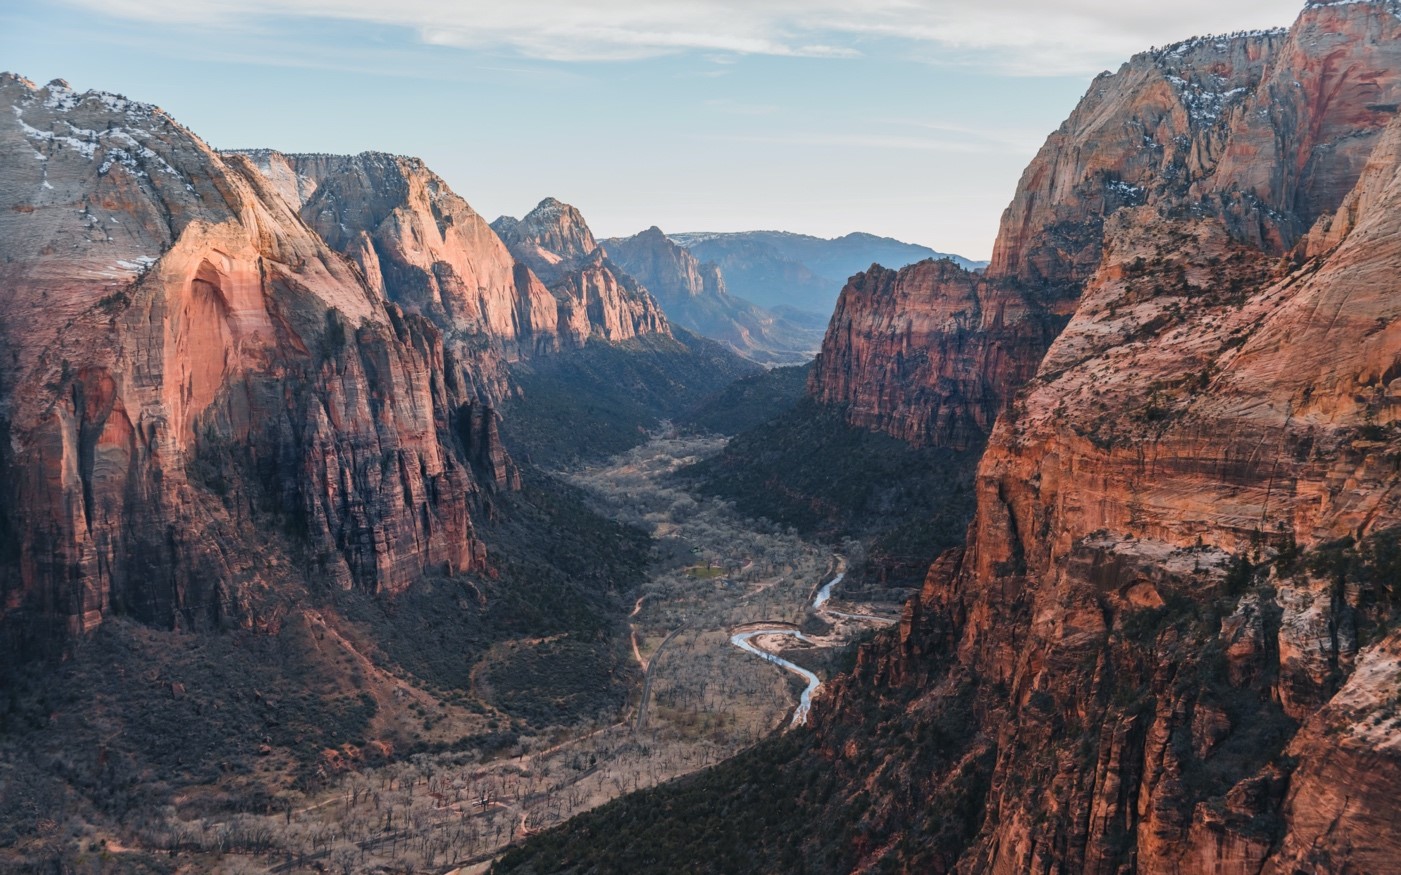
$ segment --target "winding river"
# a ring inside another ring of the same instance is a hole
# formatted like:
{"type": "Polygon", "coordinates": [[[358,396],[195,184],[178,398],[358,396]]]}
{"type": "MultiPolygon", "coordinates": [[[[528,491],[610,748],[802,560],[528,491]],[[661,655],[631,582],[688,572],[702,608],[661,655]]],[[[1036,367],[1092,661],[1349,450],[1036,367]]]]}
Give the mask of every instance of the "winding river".
{"type": "Polygon", "coordinates": [[[807,685],[801,695],[800,702],[790,723],[790,727],[802,725],[806,723],[813,693],[821,686],[821,680],[816,674],[776,655],[760,649],[750,642],[753,637],[764,635],[786,635],[811,643],[809,639],[798,630],[782,628],[762,628],[732,635],[730,641],[737,647],[801,676],[807,681],[807,685]]]}
{"type": "MultiPolygon", "coordinates": [[[[730,639],[733,645],[803,677],[807,683],[790,723],[790,728],[806,724],[812,697],[822,682],[816,674],[775,654],[761,649],[752,643],[753,638],[765,635],[779,635],[792,637],[810,644],[815,643],[800,631],[785,627],[763,627],[733,634],[730,639]]],[[[825,612],[824,606],[830,598],[834,588],[841,583],[845,575],[844,571],[838,573],[818,591],[812,604],[814,610],[825,612]]],[[[875,619],[857,615],[841,614],[840,616],[856,619],[875,619]]],[[[839,557],[839,568],[845,564],[839,557]]]]}
{"type": "Polygon", "coordinates": [[[815,598],[813,604],[813,609],[821,611],[824,605],[830,598],[833,588],[837,585],[844,579],[845,573],[841,572],[836,575],[833,579],[820,589],[815,598]]]}

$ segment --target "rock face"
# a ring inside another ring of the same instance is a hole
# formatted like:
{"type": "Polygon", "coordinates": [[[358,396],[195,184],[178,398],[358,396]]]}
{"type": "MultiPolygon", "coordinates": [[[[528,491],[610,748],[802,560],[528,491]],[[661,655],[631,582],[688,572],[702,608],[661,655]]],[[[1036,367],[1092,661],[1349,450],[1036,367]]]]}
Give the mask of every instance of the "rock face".
{"type": "Polygon", "coordinates": [[[1026,173],[985,279],[937,262],[858,279],[843,296],[873,330],[848,329],[847,350],[861,368],[887,367],[866,337],[930,336],[982,350],[974,318],[999,294],[1051,310],[1074,299],[1076,308],[1029,383],[998,419],[978,475],[978,508],[967,548],[937,562],[895,636],[860,653],[857,670],[814,709],[828,757],[843,760],[874,702],[905,702],[886,728],[904,738],[956,708],[974,716],[958,733],[944,733],[933,769],[889,746],[876,756],[882,789],[863,817],[863,868],[898,868],[917,855],[932,871],[987,872],[1307,873],[1395,871],[1401,840],[1394,785],[1401,776],[1401,642],[1393,580],[1401,517],[1396,466],[1401,359],[1401,119],[1401,4],[1311,3],[1290,31],[1198,41],[1141,56],[1096,85],[1026,173]]]}
{"type": "Polygon", "coordinates": [[[514,254],[548,284],[558,281],[571,264],[591,256],[598,248],[598,244],[582,215],[575,207],[552,198],[545,198],[521,221],[507,215],[499,218],[491,225],[514,254]]]}
{"type": "Polygon", "coordinates": [[[516,261],[484,219],[418,159],[369,152],[354,156],[292,155],[261,151],[248,154],[263,173],[276,183],[301,216],[332,248],[356,262],[373,290],[405,309],[426,316],[446,331],[489,338],[506,360],[557,350],[563,345],[581,343],[581,337],[560,338],[556,303],[540,283],[527,276],[518,278],[516,261]]]}
{"type": "Polygon", "coordinates": [[[723,277],[717,266],[709,262],[702,264],[688,251],[669,240],[659,228],[654,226],[630,238],[611,238],[605,241],[608,254],[632,275],[654,292],[663,304],[675,304],[688,299],[717,298],[727,295],[723,277]]]}
{"type": "Polygon", "coordinates": [[[999,284],[946,260],[929,260],[896,271],[874,266],[851,280],[840,296],[812,377],[811,392],[822,403],[844,406],[850,424],[895,436],[914,445],[964,449],[982,444],[1009,397],[1035,373],[1038,362],[1064,322],[1055,312],[1007,291],[999,284]]]}
{"type": "Polygon", "coordinates": [[[790,364],[808,361],[817,350],[822,336],[819,330],[773,313],[728,293],[720,268],[712,263],[702,263],[686,249],[673,242],[656,226],[629,238],[615,238],[603,241],[608,255],[654,295],[672,322],[710,338],[720,341],[747,358],[766,364],[790,364]]]}
{"type": "Polygon", "coordinates": [[[459,357],[470,365],[464,379],[485,381],[479,391],[495,402],[505,393],[504,363],[581,347],[592,338],[614,341],[668,330],[648,302],[587,263],[597,246],[579,212],[554,200],[546,201],[509,235],[515,247],[514,255],[493,228],[418,159],[375,153],[354,156],[294,155],[262,151],[247,153],[298,209],[303,219],[335,249],[355,262],[377,292],[405,309],[429,317],[452,341],[461,340],[459,357]],[[542,276],[556,289],[548,290],[542,276]]]}
{"type": "MultiPolygon", "coordinates": [[[[316,180],[265,176],[247,155],[219,155],[156,108],[101,93],[76,94],[59,81],[41,88],[8,73],[0,79],[0,302],[2,318],[0,489],[0,627],[34,641],[92,629],[114,610],[160,626],[254,625],[280,582],[293,577],[393,593],[427,572],[453,572],[478,567],[483,559],[468,512],[482,491],[508,486],[514,475],[496,439],[495,416],[480,401],[441,326],[415,311],[482,302],[455,287],[445,271],[421,297],[389,292],[391,270],[370,281],[300,219],[303,196],[288,186],[316,180]]],[[[479,265],[494,283],[512,276],[508,263],[479,265]]],[[[458,221],[449,206],[442,224],[458,221]]]]}
{"type": "Polygon", "coordinates": [[[577,208],[548,197],[521,220],[501,216],[491,225],[523,267],[539,276],[559,304],[559,323],[565,332],[588,337],[587,327],[608,341],[622,341],[644,334],[671,334],[665,315],[648,291],[612,263],[597,242],[577,208]]]}
{"type": "Polygon", "coordinates": [[[1099,268],[1115,215],[1145,209],[1161,214],[1186,211],[1201,219],[1212,218],[1244,252],[1279,255],[1294,246],[1317,219],[1334,211],[1354,185],[1381,130],[1394,113],[1401,57],[1394,16],[1369,3],[1311,4],[1295,29],[1201,39],[1138,55],[1116,73],[1100,75],[1069,119],[1048,140],[1024,174],[1003,220],[990,267],[980,276],[911,265],[897,281],[901,295],[881,294],[891,281],[859,276],[844,291],[813,377],[813,393],[824,402],[847,405],[852,423],[923,443],[963,445],[969,428],[988,431],[994,413],[1004,408],[1063,326],[1099,268]],[[981,366],[951,374],[948,361],[979,360],[981,366]],[[930,358],[909,362],[907,342],[930,358]]]}

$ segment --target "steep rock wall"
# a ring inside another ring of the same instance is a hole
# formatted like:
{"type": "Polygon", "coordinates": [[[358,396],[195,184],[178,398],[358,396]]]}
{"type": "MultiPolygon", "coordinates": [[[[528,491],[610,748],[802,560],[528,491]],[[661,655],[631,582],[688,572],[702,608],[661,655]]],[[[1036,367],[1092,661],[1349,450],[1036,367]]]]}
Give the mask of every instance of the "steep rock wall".
{"type": "Polygon", "coordinates": [[[426,573],[478,568],[483,558],[468,516],[473,496],[515,476],[439,328],[381,299],[355,268],[308,228],[277,188],[242,155],[221,156],[156,108],[102,93],[77,94],[58,81],[44,88],[10,75],[0,80],[0,168],[3,334],[4,511],[0,619],[19,639],[38,644],[92,628],[113,611],[158,624],[196,627],[257,623],[259,606],[281,581],[313,574],[339,585],[394,592],[426,573]],[[290,536],[258,535],[280,520],[290,536]]]}
{"type": "Polygon", "coordinates": [[[920,443],[964,445],[968,426],[988,433],[995,412],[1006,408],[1068,319],[1100,264],[1108,233],[1126,233],[1109,219],[1147,207],[1159,214],[1215,220],[1245,249],[1276,257],[1295,246],[1317,219],[1332,214],[1356,183],[1381,131],[1395,112],[1401,84],[1401,23],[1385,4],[1310,3],[1292,29],[1198,39],[1137,55],[1117,72],[1098,76],[1073,114],[1048,140],[1024,173],[1002,221],[991,264],[979,277],[911,265],[900,283],[911,291],[896,298],[879,292],[885,281],[857,276],[843,293],[813,376],[812,392],[820,401],[847,406],[853,423],[920,443]],[[868,362],[887,361],[900,351],[912,322],[936,325],[977,283],[980,307],[920,338],[932,363],[867,373],[868,362]],[[941,363],[969,357],[983,364],[951,377],[941,363]]]}

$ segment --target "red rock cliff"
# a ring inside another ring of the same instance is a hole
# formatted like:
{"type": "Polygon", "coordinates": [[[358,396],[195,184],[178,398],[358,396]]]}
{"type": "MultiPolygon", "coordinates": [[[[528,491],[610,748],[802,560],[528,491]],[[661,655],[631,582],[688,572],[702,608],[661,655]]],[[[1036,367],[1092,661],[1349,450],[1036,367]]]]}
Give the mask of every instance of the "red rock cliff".
{"type": "Polygon", "coordinates": [[[474,336],[497,349],[507,360],[560,348],[555,302],[539,282],[518,282],[515,260],[485,220],[418,159],[371,152],[354,156],[292,155],[261,151],[248,154],[300,213],[301,217],[333,248],[355,261],[373,290],[409,311],[424,314],[446,331],[474,336]]]}
{"type": "Polygon", "coordinates": [[[920,443],[967,445],[971,435],[986,435],[995,413],[1006,407],[1064,324],[1101,261],[1108,217],[1136,206],[1215,217],[1238,243],[1275,256],[1292,247],[1317,219],[1334,211],[1353,186],[1382,128],[1396,109],[1401,53],[1395,16],[1372,4],[1311,4],[1293,30],[1199,39],[1138,55],[1115,73],[1100,75],[1065,124],[1053,133],[1024,174],[1002,221],[991,264],[979,279],[946,269],[910,266],[898,280],[899,296],[879,292],[895,280],[859,276],[844,290],[814,373],[812,391],[820,401],[847,406],[851,422],[920,443]],[[909,359],[909,345],[923,350],[929,360],[909,359]],[[978,287],[975,308],[968,288],[978,287]]]}
{"type": "Polygon", "coordinates": [[[642,334],[670,334],[670,328],[661,308],[648,291],[609,260],[577,208],[548,197],[521,220],[501,216],[491,225],[523,267],[541,278],[558,302],[560,331],[577,338],[577,346],[586,342],[591,333],[609,342],[629,339],[642,334]]]}
{"type": "Polygon", "coordinates": [[[840,296],[812,377],[811,392],[823,403],[845,405],[848,421],[857,426],[888,433],[916,445],[932,445],[966,449],[982,443],[1008,398],[1029,379],[1063,321],[1047,309],[1008,291],[1000,284],[944,260],[923,262],[895,271],[876,266],[852,278],[840,296]]]}
{"type": "Polygon", "coordinates": [[[483,561],[468,514],[474,494],[511,479],[493,429],[436,325],[383,299],[358,271],[305,224],[275,185],[243,155],[220,156],[158,109],[104,93],[76,94],[59,82],[42,88],[8,74],[0,80],[0,303],[4,356],[0,371],[4,433],[0,620],[33,636],[91,629],[113,610],[158,624],[196,627],[255,622],[260,600],[286,575],[310,576],[373,590],[398,590],[424,572],[466,570],[483,561]],[[272,533],[279,523],[305,536],[286,540],[272,533]]]}
{"type": "MultiPolygon", "coordinates": [[[[864,817],[864,867],[909,865],[916,858],[936,872],[1261,873],[1394,872],[1401,851],[1401,818],[1392,788],[1401,779],[1401,633],[1396,624],[1393,552],[1401,525],[1397,415],[1401,376],[1401,122],[1395,116],[1401,7],[1392,2],[1311,4],[1288,34],[1194,43],[1135,60],[1119,76],[1150,62],[1224,45],[1225,58],[1259,58],[1258,83],[1213,115],[1224,127],[1213,151],[1189,150],[1182,160],[1126,176],[1143,203],[1119,206],[1094,230],[1091,255],[1072,253],[1052,229],[1010,235],[1006,223],[992,273],[1022,281],[1082,273],[1073,318],[1049,349],[1039,371],[998,420],[978,475],[978,509],[967,549],[944,557],[932,569],[897,636],[863,650],[855,674],[818,705],[816,720],[830,756],[863,756],[860,739],[907,737],[922,725],[947,726],[949,711],[973,716],[960,731],[941,734],[937,758],[911,761],[893,744],[875,755],[882,789],[864,817]],[[870,727],[873,703],[901,702],[888,724],[870,727]],[[1187,154],[1203,159],[1216,174],[1199,177],[1187,154]],[[1229,158],[1252,148],[1263,166],[1229,158]],[[1279,104],[1281,81],[1300,94],[1279,104]]],[[[1056,213],[1028,190],[1050,192],[1044,152],[1008,217],[1056,213]]],[[[940,306],[972,310],[982,292],[978,280],[955,274],[941,278],[940,306]]],[[[1164,100],[1182,86],[1150,71],[1140,85],[1164,100]]],[[[1099,79],[1086,102],[1095,106],[1115,80],[1099,79]]],[[[1076,159],[1091,167],[1100,160],[1089,146],[1076,159]]],[[[896,279],[873,287],[899,297],[896,279]]]]}

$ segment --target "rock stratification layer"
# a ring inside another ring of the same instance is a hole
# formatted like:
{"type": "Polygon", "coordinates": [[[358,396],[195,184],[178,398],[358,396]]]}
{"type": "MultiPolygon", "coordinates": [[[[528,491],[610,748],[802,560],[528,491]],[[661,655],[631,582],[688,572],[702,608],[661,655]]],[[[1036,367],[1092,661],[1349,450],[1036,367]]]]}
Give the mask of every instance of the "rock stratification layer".
{"type": "Polygon", "coordinates": [[[847,420],[857,426],[890,434],[917,446],[940,446],[963,449],[982,444],[1010,396],[1033,375],[1043,354],[1065,321],[1052,309],[1007,292],[1004,286],[946,260],[920,262],[895,272],[876,265],[853,278],[840,296],[809,386],[819,402],[845,407],[847,420]]]}
{"type": "Polygon", "coordinates": [[[476,494],[508,483],[512,474],[496,441],[494,421],[444,343],[442,327],[388,299],[300,218],[285,179],[268,178],[247,155],[219,155],[156,108],[107,94],[74,92],[60,81],[41,87],[9,74],[0,79],[0,226],[3,362],[0,367],[3,486],[0,622],[34,640],[92,628],[113,611],[157,624],[198,627],[266,621],[259,603],[283,581],[311,576],[374,591],[401,589],[425,573],[464,571],[483,561],[468,513],[476,494]],[[282,538],[277,521],[298,538],[282,538]]]}
{"type": "MultiPolygon", "coordinates": [[[[1401,776],[1397,545],[1401,543],[1398,407],[1401,367],[1401,120],[1397,120],[1401,6],[1391,2],[1311,3],[1290,31],[1201,40],[1138,57],[1114,76],[1102,77],[1025,175],[986,279],[933,263],[854,283],[848,298],[893,327],[883,338],[945,325],[943,344],[980,342],[959,314],[987,312],[988,285],[1076,305],[1033,377],[997,420],[977,478],[978,508],[967,547],[937,561],[892,640],[863,649],[855,674],[815,709],[828,756],[874,758],[883,789],[864,817],[863,867],[918,858],[933,871],[990,872],[1313,873],[1394,871],[1401,843],[1393,786],[1401,776]],[[903,736],[957,708],[973,715],[928,767],[868,738],[903,736]],[[921,831],[929,798],[949,812],[938,831],[921,831]],[[919,279],[932,295],[903,292],[919,279]]],[[[898,411],[880,385],[851,389],[898,411]]],[[[888,366],[877,352],[864,352],[863,367],[888,366]]]]}
{"type": "Polygon", "coordinates": [[[840,300],[813,378],[813,392],[823,402],[846,405],[852,423],[925,444],[965,445],[969,428],[988,433],[995,413],[1005,408],[1063,326],[1100,265],[1113,216],[1146,208],[1158,214],[1213,218],[1243,250],[1278,256],[1293,247],[1316,220],[1335,211],[1356,182],[1382,129],[1396,110],[1401,53],[1395,16],[1370,3],[1310,4],[1294,29],[1199,39],[1136,56],[1115,73],[1101,75],[1063,126],[1052,134],[1025,173],[1004,216],[991,263],[980,276],[949,268],[907,267],[896,280],[877,275],[854,278],[840,300]]]}

